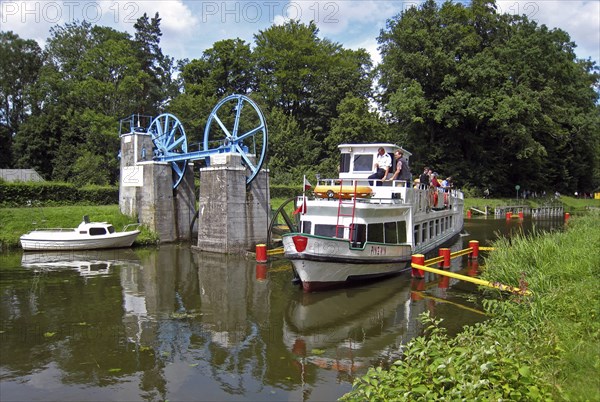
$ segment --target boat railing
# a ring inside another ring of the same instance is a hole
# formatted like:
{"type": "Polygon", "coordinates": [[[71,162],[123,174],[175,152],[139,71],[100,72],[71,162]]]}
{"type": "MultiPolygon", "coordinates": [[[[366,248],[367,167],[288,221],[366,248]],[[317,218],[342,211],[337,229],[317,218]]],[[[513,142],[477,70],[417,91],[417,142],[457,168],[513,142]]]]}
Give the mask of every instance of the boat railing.
{"type": "Polygon", "coordinates": [[[141,225],[141,223],[131,223],[124,226],[122,231],[125,232],[131,230],[128,228],[134,228],[134,230],[139,229],[139,228],[141,225]]]}
{"type": "Polygon", "coordinates": [[[73,231],[77,229],[75,228],[35,228],[34,231],[47,231],[60,232],[64,232],[73,231]]]}

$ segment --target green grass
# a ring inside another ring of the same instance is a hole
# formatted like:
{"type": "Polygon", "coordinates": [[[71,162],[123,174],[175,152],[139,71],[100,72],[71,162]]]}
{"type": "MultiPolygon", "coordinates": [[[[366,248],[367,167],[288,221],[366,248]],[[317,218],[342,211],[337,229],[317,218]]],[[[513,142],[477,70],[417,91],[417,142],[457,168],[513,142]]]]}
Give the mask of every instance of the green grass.
{"type": "Polygon", "coordinates": [[[598,280],[600,273],[600,212],[595,211],[570,220],[566,231],[540,235],[520,236],[498,240],[495,250],[486,258],[483,279],[521,287],[531,291],[534,296],[511,295],[488,289],[483,304],[490,320],[466,328],[454,338],[450,338],[435,319],[424,317],[427,327],[426,336],[415,338],[403,348],[404,357],[387,370],[372,368],[367,374],[356,381],[353,391],[342,398],[349,401],[380,400],[410,401],[415,400],[568,400],[594,401],[600,399],[600,310],[598,280]]]}
{"type": "MultiPolygon", "coordinates": [[[[137,221],[136,220],[120,213],[118,205],[110,205],[106,206],[70,206],[48,207],[12,208],[0,208],[0,248],[7,249],[19,247],[19,236],[36,228],[66,228],[77,227],[82,220],[83,215],[88,215],[91,221],[104,221],[112,223],[118,232],[126,225],[137,221]]],[[[141,245],[156,244],[158,237],[148,229],[142,226],[140,234],[134,244],[141,245]]]]}
{"type": "Polygon", "coordinates": [[[484,210],[486,205],[491,208],[505,206],[514,206],[521,205],[535,208],[552,203],[561,203],[566,213],[567,212],[574,213],[581,213],[591,209],[600,208],[600,200],[596,199],[589,199],[577,198],[565,196],[561,196],[559,199],[549,198],[521,199],[517,200],[508,198],[504,199],[498,198],[493,199],[475,198],[465,198],[465,211],[470,208],[474,207],[480,210],[484,210]]]}

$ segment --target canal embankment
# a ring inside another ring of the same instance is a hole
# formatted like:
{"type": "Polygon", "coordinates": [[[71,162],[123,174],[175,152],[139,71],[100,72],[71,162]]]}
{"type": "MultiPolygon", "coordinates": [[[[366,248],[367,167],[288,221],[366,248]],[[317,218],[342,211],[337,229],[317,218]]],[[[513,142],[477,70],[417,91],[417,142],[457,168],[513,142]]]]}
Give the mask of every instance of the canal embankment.
{"type": "Polygon", "coordinates": [[[498,239],[494,245],[495,250],[486,257],[482,278],[492,282],[496,281],[529,290],[530,296],[516,295],[485,289],[482,307],[491,319],[466,328],[454,337],[450,337],[437,320],[424,316],[427,330],[425,335],[414,339],[404,347],[402,359],[392,364],[389,369],[373,368],[364,376],[355,381],[354,390],[341,399],[349,401],[364,400],[592,400],[600,399],[600,381],[597,376],[600,365],[600,303],[600,292],[597,279],[600,274],[600,213],[594,211],[570,220],[565,231],[498,239]]]}

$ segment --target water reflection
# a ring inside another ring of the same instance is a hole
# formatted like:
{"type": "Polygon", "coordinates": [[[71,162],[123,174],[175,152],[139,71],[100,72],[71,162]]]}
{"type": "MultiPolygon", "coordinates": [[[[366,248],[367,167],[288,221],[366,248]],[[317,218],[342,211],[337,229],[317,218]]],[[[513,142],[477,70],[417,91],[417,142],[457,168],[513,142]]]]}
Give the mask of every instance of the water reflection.
{"type": "MultiPolygon", "coordinates": [[[[291,264],[284,260],[261,264],[239,257],[192,252],[188,246],[163,246],[157,250],[123,250],[77,254],[35,253],[1,257],[0,303],[0,400],[66,399],[91,400],[333,400],[350,390],[353,379],[373,365],[386,365],[398,358],[403,344],[423,331],[417,316],[428,310],[441,319],[452,334],[464,325],[485,319],[477,307],[475,286],[427,273],[425,280],[411,280],[409,273],[354,288],[308,294],[292,283],[291,264]]],[[[502,222],[494,229],[472,221],[466,225],[471,236],[458,238],[450,250],[459,251],[471,239],[484,240],[482,232],[512,225],[502,222]]],[[[478,263],[456,258],[450,269],[464,274],[477,275],[478,263]]]]}

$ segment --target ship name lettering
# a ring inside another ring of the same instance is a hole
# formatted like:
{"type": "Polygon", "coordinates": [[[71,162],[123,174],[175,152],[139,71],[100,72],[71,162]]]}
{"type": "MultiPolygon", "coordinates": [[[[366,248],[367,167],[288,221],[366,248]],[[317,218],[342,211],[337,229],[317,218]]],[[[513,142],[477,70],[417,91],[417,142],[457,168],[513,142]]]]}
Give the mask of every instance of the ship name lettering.
{"type": "Polygon", "coordinates": [[[371,250],[370,254],[372,255],[376,255],[380,256],[382,255],[386,255],[386,247],[376,246],[371,246],[371,250]]]}

